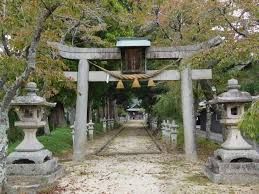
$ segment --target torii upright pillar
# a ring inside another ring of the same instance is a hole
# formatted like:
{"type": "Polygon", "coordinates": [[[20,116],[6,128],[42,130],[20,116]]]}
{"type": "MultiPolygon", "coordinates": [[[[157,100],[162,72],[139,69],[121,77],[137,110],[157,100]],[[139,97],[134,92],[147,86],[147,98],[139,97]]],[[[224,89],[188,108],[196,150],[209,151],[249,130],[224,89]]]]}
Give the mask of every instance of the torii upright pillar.
{"type": "Polygon", "coordinates": [[[188,160],[197,160],[196,144],[195,137],[195,127],[194,106],[193,96],[192,79],[192,73],[191,68],[187,67],[181,71],[181,87],[182,107],[183,118],[184,134],[184,142],[185,142],[184,146],[186,158],[188,160]]]}
{"type": "Polygon", "coordinates": [[[73,160],[78,161],[80,161],[84,159],[85,155],[85,147],[87,138],[86,133],[87,135],[87,113],[88,107],[87,109],[88,103],[88,91],[89,71],[89,64],[87,60],[88,59],[80,59],[78,68],[77,81],[78,79],[77,90],[76,113],[74,139],[77,141],[74,141],[73,152],[73,160]]]}

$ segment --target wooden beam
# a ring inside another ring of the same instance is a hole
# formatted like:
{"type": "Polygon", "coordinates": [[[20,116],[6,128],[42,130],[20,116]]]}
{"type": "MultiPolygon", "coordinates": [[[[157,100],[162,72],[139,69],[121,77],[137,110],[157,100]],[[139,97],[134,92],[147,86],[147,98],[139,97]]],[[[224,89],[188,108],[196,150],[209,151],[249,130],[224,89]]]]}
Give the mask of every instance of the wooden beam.
{"type": "MultiPolygon", "coordinates": [[[[85,48],[71,47],[55,42],[49,42],[48,44],[53,47],[57,49],[58,49],[59,53],[63,58],[72,59],[79,59],[100,60],[121,59],[120,49],[118,48],[85,48]]],[[[161,48],[159,47],[151,47],[147,49],[146,55],[147,59],[176,59],[188,57],[202,50],[210,48],[218,45],[222,43],[222,39],[219,37],[215,37],[206,42],[201,43],[193,45],[182,46],[168,47],[161,48]]]]}
{"type": "MultiPolygon", "coordinates": [[[[154,77],[153,79],[156,81],[165,81],[180,80],[180,72],[177,70],[165,70],[160,74],[154,77]]],[[[197,70],[192,70],[192,79],[195,80],[208,79],[212,79],[212,73],[211,69],[201,69],[197,70]]],[[[107,79],[108,74],[106,72],[100,71],[90,71],[89,74],[89,81],[92,82],[105,82],[107,79]]],[[[77,72],[64,72],[65,76],[69,79],[73,81],[77,81],[77,72]]],[[[117,81],[119,80],[111,76],[109,76],[109,81],[117,81]]],[[[146,72],[149,73],[155,72],[151,70],[150,70],[146,72]]],[[[112,71],[115,73],[122,73],[119,71],[112,71]]]]}

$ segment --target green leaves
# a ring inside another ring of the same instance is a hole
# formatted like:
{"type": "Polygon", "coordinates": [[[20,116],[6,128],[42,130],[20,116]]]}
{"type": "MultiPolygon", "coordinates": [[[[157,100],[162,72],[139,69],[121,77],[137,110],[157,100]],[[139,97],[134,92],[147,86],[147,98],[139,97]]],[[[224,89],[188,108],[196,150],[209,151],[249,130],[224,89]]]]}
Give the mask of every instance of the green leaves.
{"type": "Polygon", "coordinates": [[[181,121],[182,119],[181,111],[181,104],[180,87],[180,83],[178,82],[170,82],[166,85],[169,89],[170,90],[166,93],[161,95],[158,99],[157,103],[154,105],[153,110],[155,114],[155,115],[159,116],[158,115],[163,119],[174,119],[178,121],[181,121]]]}
{"type": "Polygon", "coordinates": [[[247,136],[251,138],[253,140],[259,140],[259,101],[255,102],[252,105],[244,115],[242,120],[240,124],[240,128],[242,133],[247,136]]]}

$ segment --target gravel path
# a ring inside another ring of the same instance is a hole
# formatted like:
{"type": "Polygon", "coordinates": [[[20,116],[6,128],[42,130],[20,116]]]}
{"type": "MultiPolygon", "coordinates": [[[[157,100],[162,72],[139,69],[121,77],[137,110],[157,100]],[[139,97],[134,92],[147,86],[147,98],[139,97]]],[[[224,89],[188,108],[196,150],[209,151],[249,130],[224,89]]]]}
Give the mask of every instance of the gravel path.
{"type": "Polygon", "coordinates": [[[113,141],[102,150],[98,155],[105,155],[126,154],[142,154],[140,153],[147,154],[151,154],[160,153],[160,151],[154,142],[148,134],[148,132],[142,127],[127,126],[127,127],[123,129],[113,141]]]}
{"type": "Polygon", "coordinates": [[[192,163],[186,162],[183,155],[179,154],[173,154],[159,153],[159,150],[148,134],[140,125],[136,125],[131,123],[108,144],[101,152],[99,156],[93,155],[89,156],[83,163],[65,162],[64,165],[67,172],[65,176],[59,181],[59,185],[53,193],[77,194],[84,193],[109,194],[155,194],[164,193],[168,194],[175,193],[207,193],[239,193],[254,194],[259,193],[259,185],[255,185],[251,186],[247,185],[237,186],[213,184],[205,177],[201,174],[202,162],[192,163]],[[140,153],[135,155],[132,153],[140,153]]]}

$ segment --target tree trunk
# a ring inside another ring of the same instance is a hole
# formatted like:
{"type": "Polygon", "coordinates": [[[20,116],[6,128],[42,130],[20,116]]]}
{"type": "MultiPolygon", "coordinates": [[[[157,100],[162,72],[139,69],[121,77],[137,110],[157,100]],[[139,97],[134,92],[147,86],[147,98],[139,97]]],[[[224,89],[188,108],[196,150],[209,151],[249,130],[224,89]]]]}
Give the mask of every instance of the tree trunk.
{"type": "Polygon", "coordinates": [[[97,110],[97,114],[96,121],[94,122],[99,122],[100,120],[101,117],[102,119],[101,112],[102,111],[100,106],[99,108],[98,106],[97,110]]]}
{"type": "Polygon", "coordinates": [[[209,139],[210,138],[211,128],[211,115],[212,117],[210,107],[207,103],[206,108],[206,138],[209,139]]]}
{"type": "Polygon", "coordinates": [[[106,103],[107,109],[107,118],[110,119],[110,101],[108,97],[107,99],[107,105],[106,103]]]}
{"type": "Polygon", "coordinates": [[[56,106],[53,110],[50,115],[50,120],[51,126],[56,127],[62,127],[66,126],[65,114],[64,110],[64,106],[59,101],[56,106]]]}
{"type": "Polygon", "coordinates": [[[117,103],[116,98],[114,101],[113,99],[113,104],[114,108],[113,106],[114,110],[113,108],[114,112],[114,117],[115,121],[118,121],[118,114],[117,107],[117,103]]]}
{"type": "Polygon", "coordinates": [[[107,98],[105,98],[104,103],[104,116],[107,120],[108,118],[108,114],[107,111],[108,113],[107,108],[107,98]]]}
{"type": "Polygon", "coordinates": [[[90,123],[90,120],[93,120],[93,114],[92,116],[93,112],[92,109],[93,105],[93,101],[90,101],[89,106],[89,120],[88,120],[90,123]]]}
{"type": "Polygon", "coordinates": [[[2,2],[3,6],[2,4],[3,8],[3,18],[7,17],[6,16],[6,8],[7,0],[3,0],[3,4],[2,2]]]}
{"type": "Polygon", "coordinates": [[[49,121],[48,116],[47,110],[46,110],[43,115],[43,119],[46,123],[44,127],[44,134],[46,135],[50,135],[49,121]]]}
{"type": "Polygon", "coordinates": [[[3,191],[5,183],[6,183],[6,164],[7,150],[8,144],[6,131],[7,131],[9,127],[8,112],[2,112],[1,110],[0,115],[0,184],[1,182],[0,189],[0,193],[4,193],[3,191]]]}

